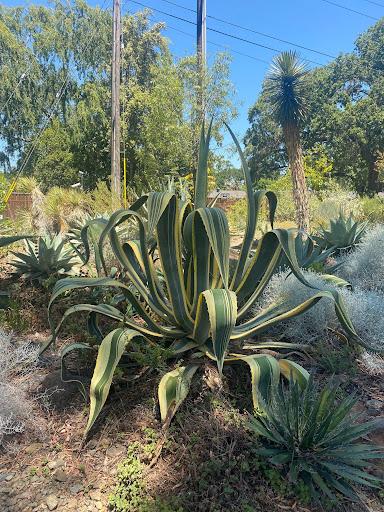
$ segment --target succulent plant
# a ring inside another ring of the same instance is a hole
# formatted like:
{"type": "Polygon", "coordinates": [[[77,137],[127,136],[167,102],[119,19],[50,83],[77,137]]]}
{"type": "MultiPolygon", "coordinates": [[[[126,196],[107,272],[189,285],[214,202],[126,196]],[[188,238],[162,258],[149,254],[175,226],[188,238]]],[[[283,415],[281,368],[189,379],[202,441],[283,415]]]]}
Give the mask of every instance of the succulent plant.
{"type": "Polygon", "coordinates": [[[25,252],[11,252],[16,257],[11,261],[11,265],[15,267],[15,274],[27,279],[40,281],[53,276],[67,275],[76,274],[79,269],[79,260],[73,248],[67,244],[61,235],[51,236],[48,235],[44,237],[40,237],[35,241],[29,239],[25,240],[25,252]]]}
{"type": "Polygon", "coordinates": [[[338,385],[331,381],[319,393],[311,377],[304,391],[292,380],[287,388],[271,388],[269,398],[264,405],[265,415],[252,418],[249,424],[250,430],[263,438],[266,446],[256,451],[272,463],[286,468],[290,480],[295,483],[301,478],[308,486],[313,497],[318,498],[325,496],[334,500],[340,495],[353,500],[360,500],[354,485],[361,485],[380,488],[381,479],[363,470],[372,466],[373,461],[384,458],[383,447],[358,441],[381,426],[382,422],[378,419],[363,423],[356,423],[357,414],[351,413],[357,400],[353,395],[338,401],[338,385]]]}
{"type": "Polygon", "coordinates": [[[327,249],[334,248],[334,252],[338,253],[342,252],[346,252],[354,248],[358,244],[360,243],[366,231],[369,222],[364,222],[354,221],[352,214],[347,218],[341,211],[338,217],[330,221],[329,230],[321,227],[317,236],[313,237],[320,247],[327,249]]]}
{"type": "MultiPolygon", "coordinates": [[[[173,192],[152,192],[140,198],[128,209],[121,209],[112,214],[99,239],[101,262],[107,275],[104,263],[104,252],[107,240],[123,270],[118,279],[106,278],[69,278],[59,281],[54,288],[49,307],[65,293],[81,288],[105,287],[115,291],[133,305],[137,317],[128,317],[124,311],[108,304],[78,304],[67,310],[61,322],[56,326],[51,319],[54,340],[64,320],[70,315],[83,310],[89,314],[89,329],[98,337],[100,345],[90,391],[91,400],[87,432],[92,427],[107,398],[115,370],[122,356],[134,350],[137,343],[162,344],[172,352],[174,361],[180,360],[180,364],[162,377],[158,389],[161,415],[164,423],[168,423],[187,395],[193,376],[204,361],[214,361],[221,375],[224,364],[239,363],[247,364],[252,374],[252,394],[255,410],[259,405],[257,391],[278,384],[281,376],[288,377],[292,374],[304,387],[309,373],[297,363],[285,358],[283,353],[275,358],[262,349],[292,349],[295,345],[281,341],[260,341],[250,345],[249,340],[263,332],[268,327],[300,314],[323,298],[332,300],[343,327],[350,336],[357,336],[336,291],[321,291],[314,289],[305,281],[297,262],[295,252],[295,230],[273,229],[264,234],[253,254],[252,248],[262,201],[266,199],[270,207],[270,219],[272,226],[277,202],[276,194],[266,191],[253,191],[248,167],[238,142],[231,132],[241,157],[245,181],[247,185],[248,210],[247,223],[243,242],[232,276],[229,271],[229,230],[226,215],[222,209],[207,206],[207,184],[210,126],[207,133],[202,129],[194,202],[184,201],[173,192]],[[291,270],[298,280],[312,288],[311,296],[295,308],[281,301],[252,316],[253,309],[280,262],[282,254],[286,256],[291,270]],[[122,224],[133,222],[138,228],[139,240],[121,240],[117,230],[122,224]],[[118,328],[104,336],[96,322],[101,315],[118,323],[118,328]],[[145,204],[145,215],[139,213],[145,204]],[[149,242],[154,237],[156,241],[154,246],[149,242]]],[[[75,344],[73,349],[86,348],[75,344]]],[[[64,354],[71,350],[69,345],[64,354]]]]}

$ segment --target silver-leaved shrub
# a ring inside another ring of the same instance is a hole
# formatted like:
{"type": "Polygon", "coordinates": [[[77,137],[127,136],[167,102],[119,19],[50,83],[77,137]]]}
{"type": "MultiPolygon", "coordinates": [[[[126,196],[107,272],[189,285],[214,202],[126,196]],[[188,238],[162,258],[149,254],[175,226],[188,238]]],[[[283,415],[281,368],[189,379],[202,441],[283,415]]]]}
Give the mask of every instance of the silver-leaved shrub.
{"type": "MultiPolygon", "coordinates": [[[[375,351],[384,351],[384,295],[381,291],[358,288],[351,290],[346,288],[342,289],[338,288],[343,298],[345,306],[358,334],[365,343],[375,351]]],[[[329,336],[329,329],[338,329],[338,322],[331,301],[322,300],[309,310],[300,316],[287,320],[284,325],[284,337],[298,343],[309,344],[314,344],[322,341],[329,336]]],[[[273,278],[263,294],[261,309],[284,298],[290,301],[292,308],[310,297],[310,288],[304,286],[292,275],[287,272],[282,272],[273,278]]],[[[303,271],[304,276],[310,284],[321,290],[332,289],[332,285],[323,279],[321,275],[312,271],[303,271]]],[[[268,334],[277,334],[272,328],[268,334]]],[[[278,332],[281,336],[281,328],[278,332]]]]}
{"type": "Polygon", "coordinates": [[[362,241],[358,246],[355,251],[344,257],[344,260],[337,273],[341,277],[351,283],[353,287],[360,288],[366,290],[376,290],[384,292],[384,225],[376,225],[366,233],[362,241]]]}

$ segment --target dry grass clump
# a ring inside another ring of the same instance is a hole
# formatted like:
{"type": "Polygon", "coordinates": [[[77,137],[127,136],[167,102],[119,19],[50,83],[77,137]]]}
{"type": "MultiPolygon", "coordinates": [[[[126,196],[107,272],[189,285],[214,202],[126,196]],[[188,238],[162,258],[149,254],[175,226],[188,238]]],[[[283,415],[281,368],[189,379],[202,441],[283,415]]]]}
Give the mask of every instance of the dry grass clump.
{"type": "Polygon", "coordinates": [[[38,358],[38,347],[30,342],[22,343],[17,343],[15,339],[9,334],[0,329],[0,446],[4,445],[5,437],[13,434],[22,432],[25,428],[26,424],[31,418],[33,414],[34,400],[28,396],[28,378],[32,372],[36,370],[38,358]]]}

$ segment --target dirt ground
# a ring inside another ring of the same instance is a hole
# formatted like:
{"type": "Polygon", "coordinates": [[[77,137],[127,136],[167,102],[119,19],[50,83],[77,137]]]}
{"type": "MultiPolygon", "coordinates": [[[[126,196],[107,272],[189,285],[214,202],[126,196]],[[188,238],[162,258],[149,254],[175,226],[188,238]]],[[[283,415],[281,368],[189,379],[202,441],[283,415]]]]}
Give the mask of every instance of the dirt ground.
{"type": "MultiPolygon", "coordinates": [[[[156,387],[159,377],[155,371],[149,371],[140,379],[120,382],[115,385],[106,406],[89,439],[84,442],[82,436],[87,416],[87,405],[76,383],[62,383],[60,376],[58,352],[50,352],[34,377],[37,389],[50,392],[51,409],[36,407],[31,426],[8,445],[7,451],[1,454],[0,487],[0,511],[5,512],[31,512],[49,510],[86,512],[108,510],[108,497],[115,487],[118,464],[125,458],[128,446],[139,442],[145,448],[152,442],[152,447],[144,458],[146,491],[153,499],[186,496],[191,506],[182,510],[199,512],[244,511],[252,510],[270,512],[287,510],[309,512],[316,512],[321,509],[300,505],[297,498],[281,495],[278,488],[280,484],[268,479],[257,467],[248,469],[248,458],[252,445],[241,425],[241,413],[233,406],[239,389],[249,385],[248,375],[236,375],[231,368],[225,373],[224,388],[217,387],[214,367],[207,367],[186,403],[180,410],[169,432],[165,444],[156,406],[156,387]],[[158,454],[158,446],[162,446],[162,451],[158,454]]],[[[357,392],[360,397],[358,408],[364,419],[383,415],[384,391],[382,376],[375,377],[360,371],[354,377],[339,375],[348,383],[347,390],[357,392]]],[[[374,512],[384,511],[384,507],[373,494],[367,494],[364,502],[368,508],[348,507],[349,512],[367,510],[374,512]]],[[[370,437],[373,442],[384,445],[384,430],[370,437]]],[[[169,512],[178,512],[178,508],[168,508],[169,512]]]]}
{"type": "MultiPolygon", "coordinates": [[[[330,509],[324,504],[314,507],[302,504],[278,475],[278,471],[264,466],[253,456],[254,442],[242,426],[250,405],[250,379],[247,370],[241,371],[230,366],[225,370],[223,386],[219,383],[214,367],[209,365],[202,370],[187,399],[180,409],[166,434],[162,431],[157,404],[157,385],[161,376],[159,371],[150,368],[138,370],[128,376],[124,374],[113,383],[109,399],[88,439],[82,439],[87,419],[88,403],[77,383],[61,381],[59,351],[63,345],[72,341],[80,341],[86,326],[76,318],[55,348],[45,353],[31,379],[31,392],[49,397],[50,407],[41,407],[37,401],[25,432],[13,437],[7,443],[7,450],[0,451],[0,512],[33,512],[51,510],[63,512],[107,511],[109,497],[114,491],[119,480],[119,464],[126,460],[129,447],[138,444],[140,453],[139,496],[149,500],[153,508],[129,508],[126,512],[317,512],[330,509]],[[163,502],[173,503],[165,508],[163,502]]],[[[357,393],[359,400],[357,408],[362,420],[384,416],[384,389],[383,374],[373,375],[360,363],[353,372],[343,371],[337,375],[343,391],[357,393]]],[[[19,335],[40,344],[49,336],[46,314],[46,302],[41,293],[23,287],[17,290],[23,314],[11,316],[14,331],[24,317],[29,331],[19,335]]],[[[384,512],[384,503],[377,493],[364,492],[364,505],[347,505],[340,508],[346,512],[384,512]]],[[[92,362],[74,358],[68,362],[70,369],[80,374],[86,391],[90,380],[92,362]]],[[[371,441],[384,446],[384,428],[371,436],[371,441]]],[[[313,366],[319,381],[329,379],[330,372],[313,366]]],[[[377,468],[377,475],[384,478],[384,465],[377,468]]],[[[311,361],[306,361],[303,365],[311,371],[311,361]]],[[[62,310],[69,306],[63,303],[62,310]]]]}

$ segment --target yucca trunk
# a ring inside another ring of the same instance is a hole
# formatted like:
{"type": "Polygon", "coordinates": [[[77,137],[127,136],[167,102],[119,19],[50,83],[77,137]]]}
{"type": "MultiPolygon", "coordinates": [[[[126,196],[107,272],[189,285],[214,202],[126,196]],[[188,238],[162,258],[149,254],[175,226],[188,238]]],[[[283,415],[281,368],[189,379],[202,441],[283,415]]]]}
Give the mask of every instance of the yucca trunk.
{"type": "Polygon", "coordinates": [[[300,140],[299,130],[297,125],[289,124],[283,127],[284,136],[288,155],[289,165],[291,171],[293,190],[293,196],[296,212],[296,222],[299,228],[309,233],[309,208],[308,191],[305,176],[302,150],[300,140]]]}

